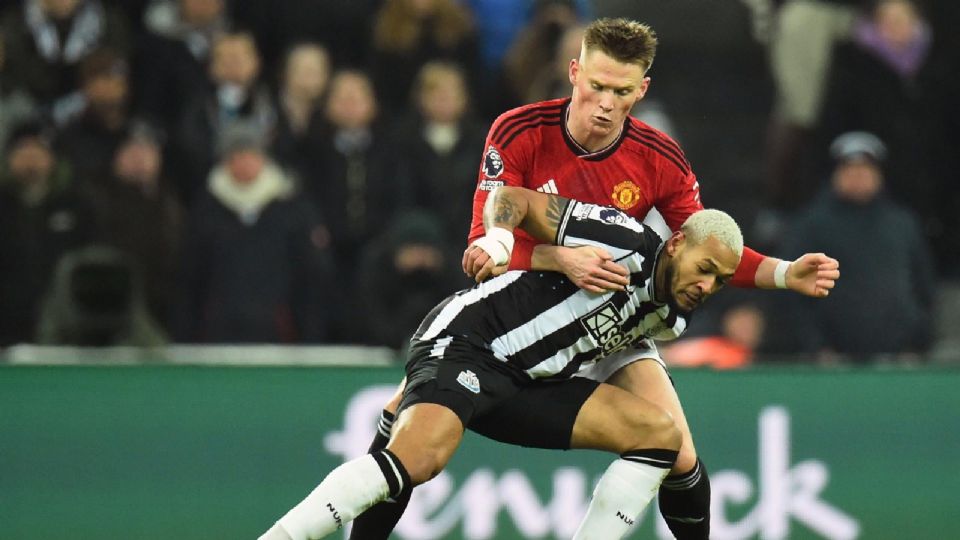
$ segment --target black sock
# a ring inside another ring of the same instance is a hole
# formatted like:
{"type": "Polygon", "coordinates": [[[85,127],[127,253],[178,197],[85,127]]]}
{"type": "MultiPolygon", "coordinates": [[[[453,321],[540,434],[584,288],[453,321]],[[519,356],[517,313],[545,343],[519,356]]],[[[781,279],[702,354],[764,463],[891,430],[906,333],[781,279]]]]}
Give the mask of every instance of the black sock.
{"type": "Polygon", "coordinates": [[[389,490],[389,497],[394,498],[408,496],[412,489],[412,484],[409,475],[401,461],[388,449],[385,449],[371,454],[379,466],[387,481],[389,490]]]}
{"type": "Polygon", "coordinates": [[[372,453],[386,448],[389,441],[393,422],[395,418],[394,414],[385,409],[383,409],[377,427],[377,431],[373,440],[368,450],[368,453],[372,453]]]}
{"type": "Polygon", "coordinates": [[[706,468],[699,459],[691,471],[678,475],[666,476],[659,489],[659,505],[661,513],[671,531],[677,540],[705,540],[709,538],[710,522],[710,483],[706,468]]]}
{"type": "MultiPolygon", "coordinates": [[[[350,540],[387,540],[408,505],[412,488],[402,489],[397,496],[391,493],[392,501],[381,502],[364,512],[354,520],[350,540]]],[[[384,410],[381,415],[376,434],[369,451],[372,455],[380,451],[390,452],[384,449],[389,441],[389,435],[394,419],[394,415],[388,411],[384,410]]],[[[405,484],[409,485],[409,478],[405,484]]]]}

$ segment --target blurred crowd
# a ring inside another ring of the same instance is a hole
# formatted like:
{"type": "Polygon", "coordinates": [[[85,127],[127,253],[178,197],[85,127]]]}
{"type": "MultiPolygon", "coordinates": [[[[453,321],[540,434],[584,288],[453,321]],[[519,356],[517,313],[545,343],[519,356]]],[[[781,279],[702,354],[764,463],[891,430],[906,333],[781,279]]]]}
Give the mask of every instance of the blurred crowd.
{"type": "MultiPolygon", "coordinates": [[[[357,343],[401,348],[427,310],[455,289],[470,285],[459,269],[486,129],[496,115],[519,104],[569,95],[568,64],[579,52],[581,29],[598,12],[598,0],[243,0],[0,0],[0,347],[22,342],[80,345],[194,343],[357,343]]],[[[823,360],[839,355],[922,354],[931,347],[933,307],[939,279],[960,277],[958,153],[958,51],[934,32],[923,9],[911,0],[750,2],[756,25],[763,26],[777,100],[770,117],[766,200],[757,218],[755,245],[787,259],[806,251],[824,251],[841,260],[842,285],[824,302],[772,295],[778,316],[745,292],[716,316],[717,338],[677,356],[680,363],[710,363],[708,349],[740,354],[724,368],[749,363],[754,350],[810,353],[823,360]]],[[[670,133],[669,95],[643,101],[634,114],[670,133]]]]}

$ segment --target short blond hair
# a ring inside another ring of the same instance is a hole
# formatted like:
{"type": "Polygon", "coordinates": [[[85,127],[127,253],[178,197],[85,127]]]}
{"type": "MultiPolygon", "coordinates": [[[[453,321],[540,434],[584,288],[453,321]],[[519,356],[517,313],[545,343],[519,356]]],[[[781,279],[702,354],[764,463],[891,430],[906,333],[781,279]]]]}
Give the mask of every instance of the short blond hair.
{"type": "Polygon", "coordinates": [[[714,209],[704,209],[691,214],[681,227],[681,231],[693,244],[698,245],[705,241],[708,237],[712,236],[731,249],[738,257],[742,256],[744,244],[741,230],[733,218],[725,212],[714,209]]]}
{"type": "Polygon", "coordinates": [[[647,25],[636,21],[624,18],[602,18],[592,22],[585,30],[583,41],[584,52],[598,50],[620,62],[640,65],[645,72],[651,67],[654,59],[658,42],[655,32],[647,25]]]}

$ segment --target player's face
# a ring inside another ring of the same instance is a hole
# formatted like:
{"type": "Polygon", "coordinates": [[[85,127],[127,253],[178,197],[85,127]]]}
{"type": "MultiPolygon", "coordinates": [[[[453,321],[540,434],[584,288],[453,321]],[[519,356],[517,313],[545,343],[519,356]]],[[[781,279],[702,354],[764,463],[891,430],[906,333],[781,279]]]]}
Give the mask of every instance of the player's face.
{"type": "Polygon", "coordinates": [[[688,241],[682,236],[673,237],[667,247],[671,259],[667,267],[667,280],[669,284],[671,305],[683,312],[691,312],[710,296],[717,292],[733,275],[740,259],[734,251],[711,235],[698,245],[688,241]]]}
{"type": "Polygon", "coordinates": [[[574,137],[582,144],[587,145],[595,141],[611,142],[618,135],[625,120],[633,107],[644,95],[651,80],[644,76],[644,69],[636,64],[619,62],[599,50],[584,51],[578,59],[571,60],[569,75],[573,90],[568,127],[574,137]]]}

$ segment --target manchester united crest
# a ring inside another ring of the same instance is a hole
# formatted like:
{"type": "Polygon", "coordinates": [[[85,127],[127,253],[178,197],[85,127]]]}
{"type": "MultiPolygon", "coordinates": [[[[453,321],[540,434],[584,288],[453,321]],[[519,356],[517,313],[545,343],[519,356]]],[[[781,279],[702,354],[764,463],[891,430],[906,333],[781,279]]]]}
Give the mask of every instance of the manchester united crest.
{"type": "Polygon", "coordinates": [[[640,202],[640,190],[638,186],[631,181],[627,180],[615,185],[611,196],[615,206],[623,210],[628,210],[640,202]]]}

